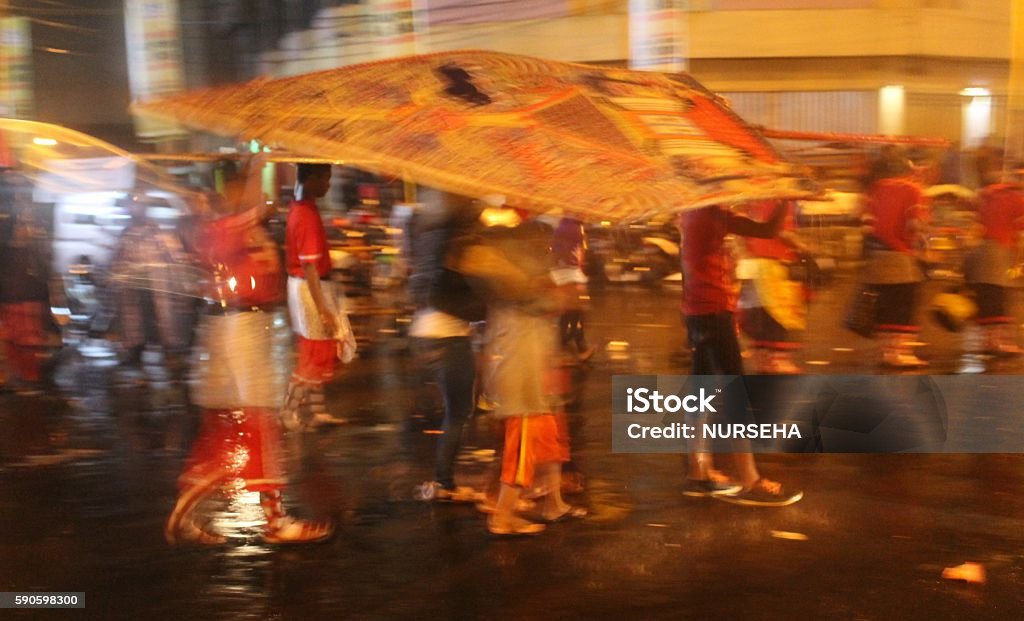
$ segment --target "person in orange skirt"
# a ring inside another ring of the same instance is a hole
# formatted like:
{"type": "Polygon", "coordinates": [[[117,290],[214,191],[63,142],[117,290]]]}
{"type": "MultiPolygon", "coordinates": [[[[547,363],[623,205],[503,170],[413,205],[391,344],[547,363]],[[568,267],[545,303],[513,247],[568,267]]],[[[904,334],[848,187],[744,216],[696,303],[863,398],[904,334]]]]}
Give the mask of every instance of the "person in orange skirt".
{"type": "Polygon", "coordinates": [[[586,516],[586,509],[566,504],[561,495],[561,468],[570,458],[566,421],[557,404],[556,392],[551,385],[552,367],[558,347],[558,331],[554,319],[567,305],[559,301],[569,294],[556,285],[551,276],[550,229],[535,220],[526,220],[514,228],[496,227],[486,233],[481,243],[466,246],[455,261],[459,272],[487,283],[489,351],[493,366],[490,389],[496,401],[494,416],[505,421],[504,449],[498,498],[488,517],[488,530],[495,535],[527,535],[544,531],[544,523],[586,516]],[[537,504],[541,523],[527,520],[516,513],[523,490],[539,489],[541,498],[537,504]]]}
{"type": "Polygon", "coordinates": [[[197,509],[205,499],[218,492],[258,491],[267,522],[263,537],[266,543],[305,543],[325,540],[335,532],[331,522],[298,520],[285,512],[282,495],[286,477],[282,468],[282,437],[275,409],[284,383],[284,372],[274,364],[272,353],[275,311],[280,302],[282,273],[276,247],[259,224],[267,210],[260,203],[258,168],[253,167],[245,194],[235,202],[241,206],[258,204],[244,211],[231,210],[231,202],[216,196],[208,197],[209,203],[221,203],[223,213],[197,228],[195,245],[212,276],[208,298],[212,300],[201,322],[199,342],[208,355],[201,358],[193,399],[203,408],[201,429],[179,482],[180,494],[164,531],[169,543],[190,542],[204,544],[224,543],[224,538],[196,520],[197,509]]]}

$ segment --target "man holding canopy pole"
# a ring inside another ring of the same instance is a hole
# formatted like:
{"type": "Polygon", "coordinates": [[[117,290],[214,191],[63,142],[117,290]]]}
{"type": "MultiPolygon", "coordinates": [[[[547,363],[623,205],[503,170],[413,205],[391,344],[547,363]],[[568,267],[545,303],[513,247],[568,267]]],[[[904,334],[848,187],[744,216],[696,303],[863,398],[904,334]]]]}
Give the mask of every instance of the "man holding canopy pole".
{"type": "MultiPolygon", "coordinates": [[[[756,238],[772,238],[780,231],[787,212],[787,203],[779,201],[764,222],[740,216],[726,208],[715,205],[685,212],[681,216],[680,227],[683,240],[682,261],[684,280],[682,307],[692,354],[692,375],[743,375],[743,365],[738,340],[735,314],[736,302],[732,280],[733,264],[724,240],[730,234],[756,238]]],[[[753,506],[785,506],[801,500],[803,493],[761,476],[747,440],[733,440],[733,458],[737,479],[736,484],[714,468],[712,455],[698,437],[698,446],[689,452],[687,480],[682,494],[692,497],[712,497],[738,504],[753,506]]]]}

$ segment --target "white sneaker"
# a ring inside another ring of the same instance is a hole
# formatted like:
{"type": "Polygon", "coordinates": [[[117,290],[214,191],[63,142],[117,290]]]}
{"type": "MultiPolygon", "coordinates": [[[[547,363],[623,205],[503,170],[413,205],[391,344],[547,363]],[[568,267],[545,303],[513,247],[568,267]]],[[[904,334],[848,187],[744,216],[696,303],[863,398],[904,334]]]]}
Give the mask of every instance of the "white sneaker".
{"type": "Polygon", "coordinates": [[[981,356],[974,354],[967,354],[961,357],[961,364],[957,372],[960,374],[976,374],[985,373],[987,369],[984,358],[981,356]]]}

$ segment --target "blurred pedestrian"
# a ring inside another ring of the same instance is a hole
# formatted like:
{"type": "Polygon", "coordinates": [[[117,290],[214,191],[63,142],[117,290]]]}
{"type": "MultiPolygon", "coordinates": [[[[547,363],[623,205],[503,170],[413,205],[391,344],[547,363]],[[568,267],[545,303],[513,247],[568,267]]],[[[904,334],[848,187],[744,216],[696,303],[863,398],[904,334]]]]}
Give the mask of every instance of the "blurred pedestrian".
{"type": "Polygon", "coordinates": [[[943,184],[964,185],[962,172],[963,160],[960,148],[960,142],[954,141],[941,152],[938,164],[939,170],[937,184],[943,184]]]}
{"type": "MultiPolygon", "coordinates": [[[[582,269],[587,249],[585,228],[578,219],[563,216],[555,230],[551,244],[556,276],[561,283],[574,286],[580,294],[585,294],[587,279],[582,269]]],[[[583,325],[584,311],[577,295],[574,303],[559,316],[561,343],[564,348],[572,346],[579,361],[584,362],[590,359],[596,351],[596,346],[589,345],[586,339],[583,325]]]]}
{"type": "Polygon", "coordinates": [[[458,502],[475,502],[482,496],[470,486],[455,484],[455,464],[462,442],[464,427],[474,411],[476,374],[471,322],[478,322],[486,318],[486,304],[463,276],[446,264],[447,259],[461,244],[473,241],[478,232],[481,207],[471,199],[446,193],[438,193],[437,200],[424,203],[411,218],[408,237],[410,268],[409,289],[415,309],[410,330],[419,362],[432,372],[443,401],[444,417],[435,460],[434,480],[423,484],[419,490],[419,497],[425,500],[440,500],[458,502]]]}
{"type": "Polygon", "coordinates": [[[494,366],[491,375],[496,417],[504,420],[505,432],[499,496],[487,520],[489,532],[499,535],[522,535],[540,533],[545,524],[533,522],[517,515],[523,491],[538,488],[540,518],[546,522],[585,517],[586,509],[567,504],[562,498],[561,467],[570,457],[567,427],[550,381],[558,340],[554,319],[565,307],[564,298],[572,294],[556,286],[552,279],[549,247],[552,230],[535,220],[526,220],[514,227],[493,227],[487,231],[481,244],[467,244],[453,260],[458,272],[485,284],[488,304],[489,353],[494,366]]]}
{"type": "Polygon", "coordinates": [[[984,185],[980,193],[980,204],[978,210],[978,222],[984,229],[982,243],[965,257],[964,273],[978,309],[974,321],[982,332],[979,340],[973,328],[969,328],[966,336],[968,353],[989,353],[999,355],[1021,355],[1024,351],[1018,344],[1016,322],[1010,311],[1008,295],[1012,283],[1010,272],[1020,261],[1020,233],[1024,228],[1024,191],[1018,183],[1003,183],[1003,158],[994,153],[979,162],[978,174],[984,185]]]}
{"type": "MultiPolygon", "coordinates": [[[[791,278],[791,271],[799,262],[798,250],[800,243],[795,234],[796,223],[793,204],[787,201],[781,233],[777,236],[769,238],[743,237],[742,242],[746,256],[739,263],[737,271],[741,280],[741,287],[738,304],[741,330],[752,340],[751,353],[753,372],[767,374],[798,374],[803,372],[792,356],[800,347],[799,334],[806,329],[806,310],[804,284],[791,278]]],[[[757,221],[768,218],[776,207],[775,201],[758,201],[747,206],[746,214],[757,221]]]]}
{"type": "Polygon", "coordinates": [[[34,215],[29,182],[15,170],[0,169],[0,269],[0,332],[4,341],[8,379],[5,386],[21,392],[35,393],[47,378],[44,362],[48,359],[47,350],[50,343],[49,265],[46,234],[34,215]]]}
{"type": "Polygon", "coordinates": [[[331,523],[298,520],[285,513],[282,495],[285,479],[282,462],[282,440],[276,409],[284,383],[284,370],[273,359],[274,316],[280,302],[283,276],[275,245],[260,224],[269,211],[260,191],[259,178],[263,159],[253,159],[243,187],[241,180],[227,187],[228,197],[208,196],[211,209],[202,209],[205,222],[197,224],[195,241],[203,265],[212,275],[207,295],[210,302],[201,320],[200,345],[207,355],[200,365],[194,399],[203,409],[202,426],[187,465],[179,480],[180,495],[166,526],[165,535],[169,543],[190,542],[206,544],[222,543],[225,539],[195,519],[200,503],[218,491],[233,492],[243,489],[258,493],[267,521],[263,539],[269,543],[300,543],[324,540],[334,532],[331,523]]]}
{"type": "Polygon", "coordinates": [[[298,359],[290,380],[281,412],[282,423],[291,430],[346,423],[345,419],[333,416],[327,412],[323,385],[334,377],[339,359],[347,363],[355,356],[355,341],[346,315],[343,292],[337,289],[330,278],[332,267],[326,233],[316,201],[325,196],[330,188],[331,165],[300,163],[297,168],[297,196],[290,205],[286,234],[286,259],[288,303],[293,330],[296,334],[298,359]],[[308,415],[303,414],[303,408],[308,408],[308,415]]]}
{"type": "Polygon", "coordinates": [[[865,220],[870,229],[864,240],[865,256],[864,281],[877,295],[876,310],[877,337],[880,341],[882,365],[898,368],[910,368],[927,366],[926,362],[916,356],[913,349],[920,328],[915,319],[919,286],[924,277],[918,258],[920,247],[920,234],[928,216],[926,199],[918,183],[911,178],[913,170],[910,163],[898,150],[890,149],[887,158],[876,166],[874,180],[869,187],[865,197],[866,207],[865,220]]]}
{"type": "MultiPolygon", "coordinates": [[[[725,243],[726,235],[739,235],[755,238],[771,238],[779,233],[787,212],[787,203],[777,202],[766,221],[758,221],[737,215],[728,209],[717,205],[688,211],[682,214],[680,225],[682,237],[682,265],[684,276],[682,308],[691,349],[693,375],[742,375],[744,370],[737,334],[735,311],[734,262],[725,243]]],[[[758,506],[784,506],[801,500],[803,493],[761,476],[747,440],[732,440],[737,479],[736,483],[714,468],[713,457],[701,447],[689,452],[687,480],[683,490],[684,495],[696,497],[711,496],[739,504],[758,506]]]]}
{"type": "Polygon", "coordinates": [[[183,282],[181,266],[192,262],[176,232],[163,230],[147,216],[149,201],[144,193],[131,193],[119,202],[130,214],[130,223],[120,234],[111,267],[111,278],[115,282],[121,337],[121,364],[128,367],[139,366],[147,344],[159,344],[163,350],[165,366],[174,382],[183,381],[187,370],[187,355],[193,326],[189,323],[191,299],[183,295],[192,283],[183,282]]]}

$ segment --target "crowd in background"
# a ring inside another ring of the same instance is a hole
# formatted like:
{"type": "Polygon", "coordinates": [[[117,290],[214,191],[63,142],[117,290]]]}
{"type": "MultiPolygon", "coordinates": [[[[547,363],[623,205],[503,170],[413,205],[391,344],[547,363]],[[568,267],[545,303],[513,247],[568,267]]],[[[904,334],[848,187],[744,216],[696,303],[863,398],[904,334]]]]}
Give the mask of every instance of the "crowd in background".
{"type": "MultiPolygon", "coordinates": [[[[120,367],[140,367],[146,350],[159,350],[171,382],[193,387],[189,399],[203,409],[203,427],[181,481],[181,495],[166,529],[170,542],[220,543],[224,539],[194,517],[197,506],[212,493],[239,482],[261,495],[268,522],[265,538],[271,543],[319,542],[334,532],[331,523],[292,519],[282,508],[283,471],[278,470],[281,428],[298,431],[345,423],[343,412],[331,412],[322,389],[339,367],[353,362],[356,345],[344,291],[336,286],[325,219],[316,202],[330,190],[331,166],[301,164],[281,246],[272,240],[263,223],[274,212],[246,170],[221,191],[190,194],[191,212],[173,232],[148,220],[144,194],[129,194],[122,205],[131,218],[117,239],[105,298],[116,328],[99,334],[116,342],[120,367]],[[269,343],[275,308],[287,303],[296,352],[291,378],[282,375],[292,361],[274,360],[269,343]],[[197,346],[208,354],[195,365],[197,346]]],[[[432,478],[417,491],[424,501],[472,502],[488,515],[487,528],[496,535],[536,534],[548,523],[586,517],[586,509],[567,503],[562,490],[578,490],[580,479],[563,480],[562,468],[571,461],[571,426],[566,418],[565,366],[587,364],[598,350],[585,336],[583,304],[587,281],[602,282],[606,275],[590,258],[586,225],[568,208],[561,218],[540,218],[490,196],[478,200],[425,189],[403,235],[414,361],[433,377],[445,409],[432,478]],[[464,427],[478,408],[503,421],[502,464],[491,493],[457,483],[456,463],[464,427]],[[498,208],[502,217],[480,217],[498,208]]],[[[1011,297],[1019,269],[1019,234],[1024,225],[1024,196],[1014,168],[997,149],[983,148],[965,158],[953,147],[926,160],[896,146],[885,146],[863,172],[861,193],[862,267],[845,326],[878,339],[880,364],[895,371],[928,366],[915,352],[923,305],[921,284],[928,276],[928,234],[943,217],[938,204],[966,215],[957,234],[964,251],[957,284],[935,310],[963,335],[963,351],[974,364],[964,371],[984,371],[984,357],[1021,355],[1011,297]]],[[[694,374],[803,373],[794,354],[808,338],[806,316],[815,258],[800,236],[796,202],[761,201],[732,208],[713,206],[685,212],[679,218],[683,321],[694,374]]],[[[51,315],[51,267],[46,222],[31,198],[31,181],[15,170],[5,168],[0,186],[0,259],[0,319],[4,340],[4,386],[29,397],[47,389],[62,332],[51,315]]],[[[726,473],[700,448],[691,452],[683,493],[757,506],[782,506],[800,500],[802,493],[762,476],[747,446],[735,446],[732,472],[726,473]]]]}

